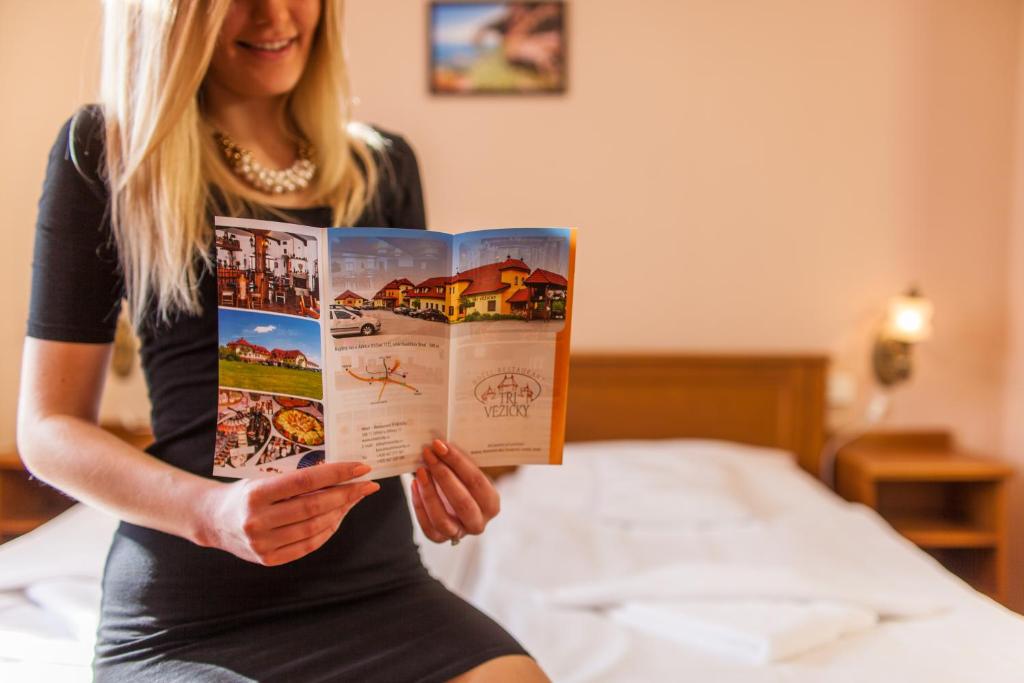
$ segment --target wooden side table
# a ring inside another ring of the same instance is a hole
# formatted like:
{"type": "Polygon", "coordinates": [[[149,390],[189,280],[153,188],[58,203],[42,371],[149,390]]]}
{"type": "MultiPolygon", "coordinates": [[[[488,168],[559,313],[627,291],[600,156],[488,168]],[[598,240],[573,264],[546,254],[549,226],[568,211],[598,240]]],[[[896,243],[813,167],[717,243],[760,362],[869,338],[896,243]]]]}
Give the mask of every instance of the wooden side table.
{"type": "MultiPolygon", "coordinates": [[[[77,501],[30,475],[18,453],[0,453],[0,543],[30,531],[71,507],[77,501]]],[[[140,448],[152,442],[152,438],[148,430],[135,432],[116,427],[105,427],[108,431],[140,448]]]]}
{"type": "Polygon", "coordinates": [[[29,531],[52,518],[72,505],[75,501],[42,482],[31,477],[17,453],[0,454],[0,544],[29,531]]]}
{"type": "Polygon", "coordinates": [[[848,500],[864,504],[876,510],[898,531],[978,590],[1000,601],[1006,598],[1008,546],[1006,484],[1013,471],[1006,463],[961,452],[955,449],[951,436],[945,432],[920,432],[916,433],[882,433],[865,436],[842,449],[837,456],[836,485],[838,493],[848,500]]]}

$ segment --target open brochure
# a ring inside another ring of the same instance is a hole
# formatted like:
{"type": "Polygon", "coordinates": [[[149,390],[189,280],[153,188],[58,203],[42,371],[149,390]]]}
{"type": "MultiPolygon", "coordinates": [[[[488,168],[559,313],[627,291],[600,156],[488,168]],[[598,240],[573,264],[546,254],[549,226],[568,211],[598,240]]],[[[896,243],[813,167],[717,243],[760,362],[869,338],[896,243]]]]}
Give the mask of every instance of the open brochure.
{"type": "Polygon", "coordinates": [[[216,217],[219,360],[218,416],[213,475],[234,478],[258,477],[332,461],[360,461],[372,466],[371,479],[412,471],[422,462],[422,448],[436,438],[449,439],[482,466],[560,463],[564,434],[576,230],[556,228],[494,229],[459,234],[387,228],[311,228],[288,223],[216,217]]]}

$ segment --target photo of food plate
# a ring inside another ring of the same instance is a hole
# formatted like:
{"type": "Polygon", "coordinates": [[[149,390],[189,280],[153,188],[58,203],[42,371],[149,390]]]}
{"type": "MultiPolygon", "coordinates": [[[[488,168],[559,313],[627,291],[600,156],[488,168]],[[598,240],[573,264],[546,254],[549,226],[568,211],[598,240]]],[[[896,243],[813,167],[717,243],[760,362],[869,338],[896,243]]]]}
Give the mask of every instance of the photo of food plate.
{"type": "Polygon", "coordinates": [[[310,407],[315,403],[311,400],[286,396],[275,396],[275,400],[282,408],[299,408],[310,407]]]}
{"type": "Polygon", "coordinates": [[[234,405],[241,401],[244,397],[243,392],[237,390],[225,389],[221,389],[218,393],[218,406],[221,407],[234,405]]]}
{"type": "Polygon", "coordinates": [[[268,464],[273,463],[277,472],[297,469],[299,462],[323,461],[323,450],[319,457],[305,458],[311,448],[324,445],[324,435],[322,405],[318,402],[295,397],[245,391],[230,387],[221,387],[218,392],[218,411],[213,474],[233,477],[252,476],[257,472],[269,473],[268,464]]]}
{"type": "Polygon", "coordinates": [[[215,464],[235,468],[242,467],[251,458],[259,453],[267,443],[271,433],[271,424],[267,416],[256,412],[241,412],[233,416],[227,416],[217,424],[217,443],[215,464]]]}
{"type": "Polygon", "coordinates": [[[290,440],[306,446],[318,446],[324,444],[324,426],[321,418],[299,409],[293,408],[283,408],[274,415],[273,424],[278,433],[290,440]]]}
{"type": "Polygon", "coordinates": [[[325,462],[325,453],[322,449],[315,451],[309,451],[299,460],[296,469],[301,469],[318,465],[325,462]]]}
{"type": "Polygon", "coordinates": [[[273,436],[263,450],[256,461],[256,464],[261,465],[292,456],[303,454],[307,452],[306,448],[294,442],[285,439],[279,436],[273,436]]]}

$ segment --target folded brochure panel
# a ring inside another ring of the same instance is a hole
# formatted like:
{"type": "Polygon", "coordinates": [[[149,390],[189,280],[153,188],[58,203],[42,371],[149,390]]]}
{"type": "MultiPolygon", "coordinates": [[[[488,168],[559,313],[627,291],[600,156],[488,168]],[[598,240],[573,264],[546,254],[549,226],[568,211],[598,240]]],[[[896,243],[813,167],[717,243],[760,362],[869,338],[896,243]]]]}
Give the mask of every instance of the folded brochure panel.
{"type": "Polygon", "coordinates": [[[421,448],[435,438],[448,438],[482,466],[560,463],[564,434],[576,229],[567,228],[508,228],[455,233],[387,228],[319,228],[248,219],[216,217],[219,391],[213,475],[234,478],[265,476],[330,461],[362,461],[372,466],[374,479],[411,471],[421,462],[421,448]]]}

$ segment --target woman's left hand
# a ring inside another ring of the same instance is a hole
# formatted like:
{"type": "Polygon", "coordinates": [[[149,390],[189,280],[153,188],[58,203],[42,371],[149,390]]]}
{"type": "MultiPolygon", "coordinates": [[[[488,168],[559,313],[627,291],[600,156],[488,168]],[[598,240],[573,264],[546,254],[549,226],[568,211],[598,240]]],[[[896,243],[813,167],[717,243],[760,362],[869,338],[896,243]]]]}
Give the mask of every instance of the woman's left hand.
{"type": "Polygon", "coordinates": [[[500,497],[492,482],[471,459],[451,444],[435,439],[431,446],[423,448],[423,456],[426,466],[417,468],[412,486],[412,500],[417,519],[426,537],[438,544],[450,540],[454,544],[466,534],[481,534],[488,522],[499,513],[500,497]]]}

